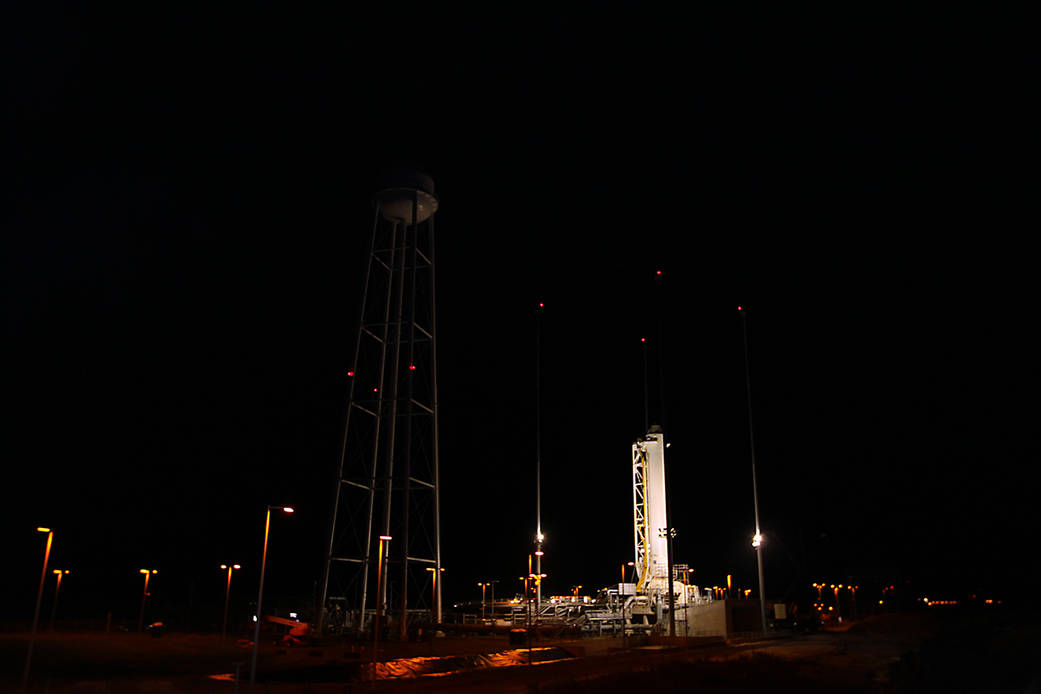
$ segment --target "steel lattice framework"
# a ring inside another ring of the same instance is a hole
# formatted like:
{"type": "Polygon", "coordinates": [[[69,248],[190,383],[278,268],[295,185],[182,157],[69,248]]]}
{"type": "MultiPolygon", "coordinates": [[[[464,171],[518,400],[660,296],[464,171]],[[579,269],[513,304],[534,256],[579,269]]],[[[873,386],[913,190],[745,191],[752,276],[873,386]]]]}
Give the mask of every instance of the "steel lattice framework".
{"type": "Polygon", "coordinates": [[[648,535],[646,507],[646,494],[647,452],[643,446],[634,445],[632,450],[633,460],[633,492],[635,555],[635,564],[638,577],[636,592],[641,594],[649,576],[647,571],[649,558],[648,535]]]}
{"type": "Polygon", "coordinates": [[[663,532],[667,527],[667,505],[664,469],[664,436],[659,427],[653,425],[647,435],[632,444],[633,482],[633,506],[635,563],[638,576],[636,593],[649,595],[667,594],[668,572],[668,559],[667,540],[663,532]]]}
{"type": "Polygon", "coordinates": [[[349,391],[322,588],[319,625],[334,630],[363,630],[378,608],[404,638],[411,618],[441,621],[440,581],[431,581],[429,572],[441,570],[434,248],[434,214],[438,205],[430,178],[413,172],[377,195],[353,365],[349,372],[349,391]],[[376,580],[380,536],[388,537],[382,580],[376,580]]]}

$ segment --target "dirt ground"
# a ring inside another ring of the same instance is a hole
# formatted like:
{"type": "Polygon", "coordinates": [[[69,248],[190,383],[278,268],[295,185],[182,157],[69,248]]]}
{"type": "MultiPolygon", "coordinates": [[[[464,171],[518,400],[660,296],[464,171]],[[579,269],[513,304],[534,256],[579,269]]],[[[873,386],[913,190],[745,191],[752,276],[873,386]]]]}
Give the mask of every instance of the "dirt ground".
{"type": "MultiPolygon", "coordinates": [[[[918,615],[890,615],[853,624],[844,630],[729,643],[677,642],[634,647],[616,638],[591,638],[537,642],[548,662],[528,666],[521,651],[492,667],[477,655],[518,651],[505,636],[439,638],[417,643],[388,642],[379,645],[379,661],[454,656],[448,672],[404,679],[370,680],[371,645],[340,642],[292,648],[261,644],[256,691],[272,694],[373,692],[609,692],[654,687],[656,692],[739,692],[744,691],[859,692],[941,691],[930,684],[949,682],[960,666],[964,677],[992,684],[1008,683],[1011,691],[1024,691],[1023,683],[1031,683],[1032,671],[1005,667],[1002,678],[966,665],[968,661],[944,650],[945,627],[918,615]],[[946,663],[947,670],[936,672],[936,663],[946,663]]],[[[235,669],[238,663],[241,692],[247,692],[250,643],[204,635],[166,634],[159,638],[130,634],[55,634],[38,636],[34,651],[29,693],[63,694],[160,692],[170,694],[216,694],[236,692],[235,669]]],[[[27,634],[0,634],[0,691],[18,691],[28,643],[27,634]]],[[[1007,638],[983,649],[990,656],[1021,648],[1025,661],[1037,641],[1007,638]]],[[[981,691],[1007,691],[1003,688],[985,688],[981,691]]]]}

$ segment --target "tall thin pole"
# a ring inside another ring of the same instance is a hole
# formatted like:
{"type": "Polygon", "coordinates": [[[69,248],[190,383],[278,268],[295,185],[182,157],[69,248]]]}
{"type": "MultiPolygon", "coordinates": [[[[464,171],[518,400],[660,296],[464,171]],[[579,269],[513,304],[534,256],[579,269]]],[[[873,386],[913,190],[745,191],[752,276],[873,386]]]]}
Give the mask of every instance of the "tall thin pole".
{"type": "Polygon", "coordinates": [[[63,574],[68,573],[68,571],[56,570],[54,572],[57,578],[56,583],[55,594],[49,624],[49,631],[53,632],[55,628],[57,606],[63,574]]]}
{"type": "Polygon", "coordinates": [[[38,532],[47,532],[47,540],[43,564],[36,603],[35,607],[29,644],[23,674],[21,690],[25,692],[27,688],[34,643],[37,630],[40,609],[50,551],[52,546],[53,536],[53,531],[48,529],[38,528],[38,532]]]}
{"type": "Polygon", "coordinates": [[[221,638],[223,641],[226,637],[226,631],[228,616],[230,596],[230,587],[232,576],[232,572],[234,568],[238,568],[238,565],[227,565],[227,577],[225,601],[222,626],[221,638]]]}
{"type": "Polygon", "coordinates": [[[251,659],[249,689],[250,694],[254,692],[259,640],[260,634],[262,599],[266,564],[266,557],[268,542],[271,512],[271,506],[269,505],[266,511],[264,538],[262,554],[261,568],[255,617],[256,623],[255,627],[251,659]]]}
{"type": "Polygon", "coordinates": [[[144,614],[148,592],[148,586],[150,575],[150,570],[142,570],[144,577],[144,582],[140,612],[139,617],[138,631],[143,632],[143,626],[144,614]]]}
{"type": "MultiPolygon", "coordinates": [[[[541,523],[541,317],[545,306],[541,301],[536,310],[536,456],[536,545],[535,574],[541,577],[541,561],[543,553],[542,545],[544,538],[541,523]]],[[[536,622],[541,617],[541,580],[536,580],[536,622]]]]}
{"type": "MultiPolygon", "coordinates": [[[[432,414],[434,505],[434,539],[435,567],[441,569],[440,535],[440,505],[439,413],[439,400],[437,382],[437,334],[435,240],[435,231],[434,216],[429,220],[430,304],[430,351],[432,384],[431,388],[433,415],[432,414]]],[[[435,601],[435,613],[438,624],[443,622],[442,605],[442,592],[443,586],[439,586],[435,601]]]]}
{"type": "Polygon", "coordinates": [[[666,416],[665,383],[664,375],[665,371],[664,352],[663,308],[665,304],[664,292],[662,288],[663,280],[663,274],[661,270],[657,270],[655,276],[655,282],[656,298],[655,303],[657,322],[658,379],[658,385],[660,404],[659,422],[664,434],[666,430],[666,416]]]}
{"type": "Polygon", "coordinates": [[[650,427],[649,422],[648,369],[648,359],[646,338],[645,337],[640,339],[643,347],[643,384],[644,416],[644,425],[643,429],[644,433],[648,432],[650,427]]]}
{"type": "Polygon", "coordinates": [[[529,590],[530,582],[533,578],[532,569],[532,555],[529,553],[528,562],[528,576],[525,580],[525,601],[527,604],[527,630],[528,652],[528,664],[531,665],[532,659],[532,626],[531,603],[529,590]]]}
{"type": "Polygon", "coordinates": [[[378,553],[377,576],[377,586],[375,612],[373,623],[373,640],[372,659],[374,663],[377,656],[378,645],[380,630],[380,619],[383,602],[382,595],[384,573],[383,565],[384,549],[384,545],[390,541],[392,537],[384,535],[379,537],[378,553]]]}
{"type": "Polygon", "coordinates": [[[753,544],[756,551],[757,559],[760,605],[763,632],[767,631],[765,584],[762,553],[762,537],[759,517],[756,463],[752,403],[750,381],[749,352],[748,333],[746,311],[739,305],[738,310],[741,315],[742,321],[744,348],[747,404],[748,412],[749,436],[752,471],[754,511],[755,521],[755,536],[753,544]]]}
{"type": "Polygon", "coordinates": [[[494,635],[495,621],[496,617],[495,604],[495,584],[499,580],[494,580],[489,582],[491,586],[491,604],[490,602],[491,610],[492,632],[494,635]]]}
{"type": "Polygon", "coordinates": [[[677,531],[670,526],[668,529],[667,554],[668,566],[668,586],[669,594],[668,598],[669,612],[669,633],[670,637],[675,637],[675,603],[674,584],[673,539],[677,531]]]}

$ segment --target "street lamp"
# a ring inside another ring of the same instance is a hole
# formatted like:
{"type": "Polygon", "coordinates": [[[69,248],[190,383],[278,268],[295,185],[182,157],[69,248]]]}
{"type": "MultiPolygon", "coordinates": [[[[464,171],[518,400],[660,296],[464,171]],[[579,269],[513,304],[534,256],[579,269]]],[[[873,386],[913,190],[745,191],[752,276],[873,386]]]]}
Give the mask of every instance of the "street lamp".
{"type": "Polygon", "coordinates": [[[500,581],[496,580],[486,581],[486,585],[491,586],[490,605],[490,616],[494,634],[494,630],[496,615],[495,585],[495,584],[500,581]]]}
{"type": "Polygon", "coordinates": [[[241,569],[241,565],[237,564],[230,565],[222,564],[219,569],[227,570],[227,577],[225,603],[223,617],[221,637],[223,641],[226,637],[226,628],[228,616],[228,612],[230,593],[230,587],[233,570],[241,569]]]}
{"type": "Polygon", "coordinates": [[[23,672],[22,687],[22,692],[26,691],[29,677],[31,661],[37,628],[39,614],[48,562],[53,540],[53,532],[50,528],[38,527],[35,531],[47,534],[47,539],[43,563],[32,625],[30,640],[23,672]]]}
{"type": "Polygon", "coordinates": [[[271,509],[279,510],[287,514],[295,513],[295,508],[288,506],[283,507],[267,505],[266,512],[263,548],[256,611],[254,617],[255,625],[250,672],[250,694],[254,692],[261,619],[262,600],[266,563],[266,558],[270,525],[271,509]]]}
{"type": "Polygon", "coordinates": [[[140,569],[139,572],[144,575],[144,581],[138,629],[139,633],[143,631],[143,624],[146,599],[148,595],[148,586],[150,575],[159,573],[154,569],[140,569]]]}
{"type": "Polygon", "coordinates": [[[57,576],[54,600],[49,625],[49,631],[54,631],[56,615],[56,611],[61,583],[63,575],[70,573],[69,570],[56,569],[52,572],[57,576]]]}
{"type": "Polygon", "coordinates": [[[533,576],[531,572],[531,556],[529,553],[529,570],[527,575],[518,578],[523,581],[524,589],[524,598],[526,609],[526,633],[528,648],[528,664],[531,665],[532,660],[531,651],[532,653],[531,636],[531,604],[529,582],[533,576]]]}
{"type": "MultiPolygon", "coordinates": [[[[541,548],[545,538],[540,529],[536,536],[537,546],[535,553],[535,571],[536,575],[541,575],[541,562],[544,552],[541,548]]],[[[541,582],[537,579],[535,583],[536,597],[536,623],[539,623],[541,616],[541,582]]]]}
{"type": "Polygon", "coordinates": [[[434,613],[433,608],[436,603],[437,589],[436,591],[437,576],[439,572],[446,570],[442,567],[438,569],[431,567],[426,567],[426,571],[431,572],[432,584],[432,599],[431,622],[432,624],[436,616],[434,613]]]}
{"type": "Polygon", "coordinates": [[[670,637],[675,637],[675,617],[673,564],[672,560],[673,554],[673,540],[677,534],[675,528],[659,528],[659,537],[667,539],[668,579],[668,591],[669,623],[670,637]]]}
{"type": "Polygon", "coordinates": [[[626,566],[634,567],[634,573],[635,571],[635,566],[634,562],[630,561],[621,564],[621,582],[622,584],[619,589],[619,597],[620,601],[624,591],[624,585],[626,582],[625,578],[626,570],[625,572],[626,566]]]}
{"type": "Polygon", "coordinates": [[[383,582],[383,559],[385,551],[385,545],[393,538],[388,535],[379,535],[378,552],[377,583],[376,600],[376,607],[373,624],[373,645],[372,658],[374,662],[376,658],[379,636],[379,626],[381,611],[383,600],[382,590],[383,582]]]}

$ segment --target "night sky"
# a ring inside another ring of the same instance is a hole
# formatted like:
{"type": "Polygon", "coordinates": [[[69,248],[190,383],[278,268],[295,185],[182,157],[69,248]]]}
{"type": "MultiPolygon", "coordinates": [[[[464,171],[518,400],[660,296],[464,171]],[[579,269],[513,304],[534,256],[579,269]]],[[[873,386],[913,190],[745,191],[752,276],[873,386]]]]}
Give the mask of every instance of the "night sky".
{"type": "Polygon", "coordinates": [[[751,469],[739,303],[747,309],[761,509],[770,597],[795,596],[813,581],[913,582],[925,589],[1015,595],[1037,579],[1032,537],[1039,451],[1036,220],[1036,55],[1020,16],[965,8],[882,16],[854,10],[630,11],[398,9],[381,13],[344,7],[90,7],[21,2],[0,14],[4,91],[2,161],[3,429],[6,620],[30,617],[43,546],[37,524],[56,529],[52,565],[73,570],[61,597],[70,617],[135,620],[142,567],[160,569],[153,590],[156,614],[200,628],[213,622],[223,588],[218,563],[242,562],[232,594],[244,607],[255,591],[266,504],[293,504],[299,513],[273,523],[265,604],[290,607],[311,600],[322,566],[377,174],[387,165],[416,165],[436,180],[444,586],[449,601],[479,598],[478,581],[498,579],[500,596],[515,591],[535,527],[535,305],[542,300],[542,442],[546,593],[587,592],[616,580],[620,563],[632,559],[631,443],[644,429],[642,336],[649,338],[650,416],[667,427],[676,558],[696,568],[697,583],[754,585],[751,469]]]}

